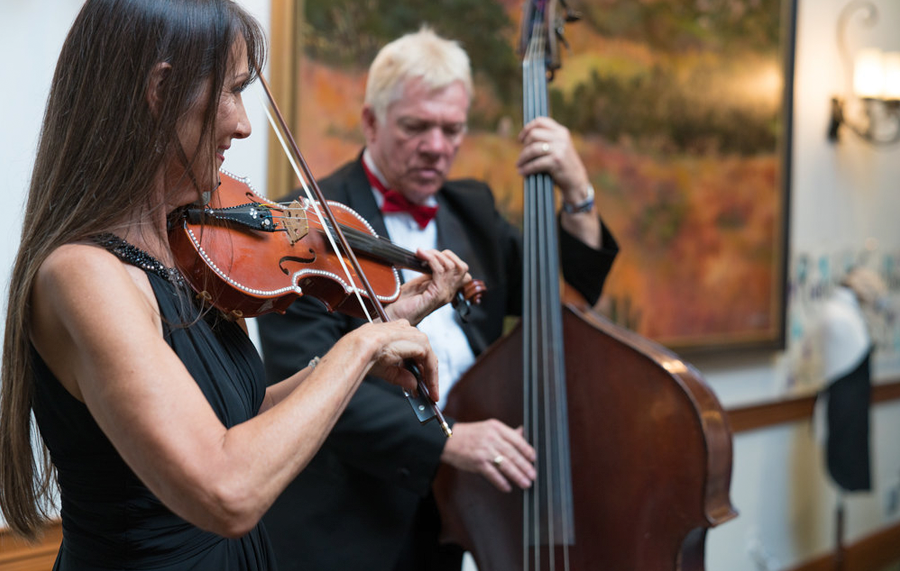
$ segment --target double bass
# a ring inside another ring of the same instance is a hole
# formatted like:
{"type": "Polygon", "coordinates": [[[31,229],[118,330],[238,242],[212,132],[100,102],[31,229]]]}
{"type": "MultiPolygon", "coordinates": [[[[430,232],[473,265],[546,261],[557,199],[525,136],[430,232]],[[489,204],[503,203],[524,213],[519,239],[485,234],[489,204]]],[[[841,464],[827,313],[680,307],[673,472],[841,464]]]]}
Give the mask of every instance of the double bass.
{"type": "MultiPolygon", "coordinates": [[[[480,571],[565,570],[646,571],[703,571],[706,530],[736,516],[729,499],[732,458],[731,430],[722,407],[697,370],[670,351],[630,331],[618,327],[560,287],[553,182],[547,174],[527,177],[524,192],[524,260],[522,321],[510,333],[488,348],[449,393],[443,412],[463,423],[496,418],[511,426],[522,426],[526,437],[537,450],[537,477],[531,489],[502,493],[479,475],[441,465],[433,487],[442,521],[442,540],[460,545],[472,553],[480,571]]],[[[575,16],[556,0],[527,0],[522,25],[525,122],[547,114],[547,81],[559,63],[558,37],[564,20],[575,16]]]]}

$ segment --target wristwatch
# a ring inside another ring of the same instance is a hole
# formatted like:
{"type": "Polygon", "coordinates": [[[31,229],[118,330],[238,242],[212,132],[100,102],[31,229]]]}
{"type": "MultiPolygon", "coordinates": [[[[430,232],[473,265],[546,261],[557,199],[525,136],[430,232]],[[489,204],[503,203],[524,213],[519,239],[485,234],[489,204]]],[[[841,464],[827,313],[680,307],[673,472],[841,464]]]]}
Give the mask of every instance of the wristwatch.
{"type": "Polygon", "coordinates": [[[593,208],[595,200],[594,201],[595,194],[593,186],[589,184],[587,188],[587,197],[582,201],[576,204],[571,204],[567,202],[563,201],[562,206],[563,211],[569,214],[574,214],[588,212],[593,208]]]}

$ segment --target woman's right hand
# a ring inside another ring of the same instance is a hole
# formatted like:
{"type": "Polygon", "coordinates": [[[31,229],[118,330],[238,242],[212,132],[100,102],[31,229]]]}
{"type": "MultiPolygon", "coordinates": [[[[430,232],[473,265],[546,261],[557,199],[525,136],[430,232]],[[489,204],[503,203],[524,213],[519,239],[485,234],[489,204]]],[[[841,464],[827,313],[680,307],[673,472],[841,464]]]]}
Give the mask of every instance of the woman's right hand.
{"type": "Polygon", "coordinates": [[[431,395],[438,395],[438,365],[436,357],[425,334],[411,325],[404,318],[386,323],[377,322],[367,324],[355,330],[347,335],[359,335],[372,344],[371,365],[370,374],[380,377],[411,392],[416,393],[417,382],[414,376],[404,368],[404,361],[411,360],[417,364],[426,387],[431,395]]]}

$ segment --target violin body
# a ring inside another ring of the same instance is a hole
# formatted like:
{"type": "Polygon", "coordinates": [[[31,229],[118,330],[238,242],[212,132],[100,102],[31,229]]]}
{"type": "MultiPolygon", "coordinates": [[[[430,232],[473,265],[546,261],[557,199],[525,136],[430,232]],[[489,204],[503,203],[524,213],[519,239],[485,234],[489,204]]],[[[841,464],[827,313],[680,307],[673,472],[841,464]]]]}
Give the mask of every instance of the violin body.
{"type": "MultiPolygon", "coordinates": [[[[441,465],[433,488],[441,514],[445,541],[459,544],[472,552],[480,571],[520,571],[524,569],[552,569],[549,559],[551,552],[557,569],[627,571],[703,571],[706,530],[736,516],[728,498],[732,460],[731,434],[724,410],[695,369],[661,346],[613,324],[592,310],[565,305],[563,323],[574,518],[573,540],[564,555],[559,540],[552,550],[541,544],[538,564],[534,563],[535,547],[523,546],[523,491],[500,492],[481,476],[441,465]]],[[[463,423],[497,417],[511,426],[522,426],[522,331],[519,327],[490,347],[449,393],[444,413],[463,423]]]]}
{"type": "MultiPolygon", "coordinates": [[[[178,268],[199,296],[227,314],[237,317],[252,317],[273,311],[284,313],[290,304],[301,295],[314,295],[330,309],[362,317],[363,313],[356,295],[358,291],[370,313],[374,313],[369,296],[362,288],[359,276],[350,264],[345,263],[354,285],[347,278],[340,259],[326,239],[322,221],[309,201],[303,199],[286,206],[269,201],[255,193],[246,181],[220,172],[221,184],[203,211],[208,215],[184,216],[171,228],[169,235],[178,268]]],[[[361,259],[362,268],[381,304],[391,303],[399,297],[401,284],[397,270],[389,264],[361,259]]],[[[329,202],[340,226],[374,237],[376,233],[367,222],[353,210],[339,203],[329,202]]]]}

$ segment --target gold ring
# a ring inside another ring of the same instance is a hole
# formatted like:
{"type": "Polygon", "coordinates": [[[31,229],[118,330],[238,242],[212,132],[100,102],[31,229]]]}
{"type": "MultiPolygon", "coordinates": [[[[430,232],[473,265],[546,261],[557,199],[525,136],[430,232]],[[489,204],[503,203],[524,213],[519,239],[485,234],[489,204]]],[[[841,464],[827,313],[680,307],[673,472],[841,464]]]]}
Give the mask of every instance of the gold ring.
{"type": "Polygon", "coordinates": [[[541,149],[544,154],[548,154],[550,151],[550,144],[547,142],[543,142],[541,148],[541,149]]]}
{"type": "Polygon", "coordinates": [[[498,469],[503,462],[505,458],[501,455],[497,455],[493,460],[493,463],[498,469]]]}

